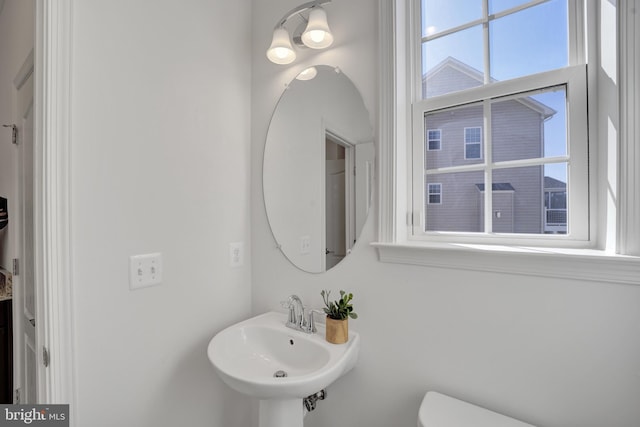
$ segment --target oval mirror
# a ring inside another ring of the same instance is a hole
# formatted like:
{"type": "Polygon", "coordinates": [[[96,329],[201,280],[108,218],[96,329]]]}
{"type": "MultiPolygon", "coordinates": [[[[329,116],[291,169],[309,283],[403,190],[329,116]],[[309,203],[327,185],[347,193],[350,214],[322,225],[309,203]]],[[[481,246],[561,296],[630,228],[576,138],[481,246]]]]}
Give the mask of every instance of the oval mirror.
{"type": "Polygon", "coordinates": [[[374,157],[373,129],[361,95],[351,80],[337,68],[321,65],[304,71],[290,83],[278,102],[269,127],[265,146],[263,172],[263,190],[268,221],[277,244],[285,256],[297,267],[307,272],[318,273],[326,271],[337,264],[348,255],[359,236],[368,214],[371,201],[374,157]]]}

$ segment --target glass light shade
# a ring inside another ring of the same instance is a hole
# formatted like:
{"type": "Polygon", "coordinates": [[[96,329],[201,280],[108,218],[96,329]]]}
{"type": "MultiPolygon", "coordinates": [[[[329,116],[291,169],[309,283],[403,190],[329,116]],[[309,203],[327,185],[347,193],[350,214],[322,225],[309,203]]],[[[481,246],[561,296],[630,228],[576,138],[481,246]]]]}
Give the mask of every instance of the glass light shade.
{"type": "Polygon", "coordinates": [[[277,64],[289,64],[295,60],[296,56],[291,44],[289,34],[285,28],[279,27],[274,30],[272,42],[266,54],[270,61],[277,64]]]}
{"type": "Polygon", "coordinates": [[[310,12],[308,24],[301,37],[303,42],[307,47],[315,49],[322,49],[330,46],[333,42],[333,35],[332,35],[327,22],[327,16],[325,10],[321,7],[318,6],[313,8],[310,12]]]}
{"type": "Polygon", "coordinates": [[[296,78],[296,79],[304,81],[309,80],[311,80],[316,77],[317,73],[317,69],[314,67],[310,67],[300,72],[296,78]]]}

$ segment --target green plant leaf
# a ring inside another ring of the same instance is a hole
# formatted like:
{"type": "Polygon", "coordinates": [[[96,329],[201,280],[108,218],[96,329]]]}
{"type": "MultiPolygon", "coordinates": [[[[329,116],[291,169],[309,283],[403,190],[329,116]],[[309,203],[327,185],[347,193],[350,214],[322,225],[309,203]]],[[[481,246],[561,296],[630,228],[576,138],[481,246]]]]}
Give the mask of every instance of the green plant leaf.
{"type": "Polygon", "coordinates": [[[328,317],[338,320],[343,320],[349,317],[354,319],[358,317],[353,311],[353,305],[350,303],[353,298],[353,294],[345,292],[344,290],[340,290],[340,299],[333,301],[329,300],[331,290],[322,290],[320,293],[323,299],[325,306],[323,310],[328,317]]]}

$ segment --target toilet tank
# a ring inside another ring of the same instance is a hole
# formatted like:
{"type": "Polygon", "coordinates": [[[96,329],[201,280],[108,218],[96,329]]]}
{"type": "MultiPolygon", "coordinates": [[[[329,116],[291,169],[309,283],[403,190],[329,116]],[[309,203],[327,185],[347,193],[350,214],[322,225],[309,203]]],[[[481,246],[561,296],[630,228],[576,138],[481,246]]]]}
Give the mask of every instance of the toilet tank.
{"type": "Polygon", "coordinates": [[[534,426],[480,407],[436,392],[428,392],[424,398],[419,411],[418,427],[534,427],[534,426]]]}

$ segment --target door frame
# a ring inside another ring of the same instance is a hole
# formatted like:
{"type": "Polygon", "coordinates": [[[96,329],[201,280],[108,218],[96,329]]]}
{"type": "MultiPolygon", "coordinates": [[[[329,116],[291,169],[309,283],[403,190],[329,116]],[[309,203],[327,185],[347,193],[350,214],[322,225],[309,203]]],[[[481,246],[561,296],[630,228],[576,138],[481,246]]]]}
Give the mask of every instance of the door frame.
{"type": "Polygon", "coordinates": [[[37,371],[39,400],[43,403],[57,404],[70,404],[70,424],[74,426],[76,401],[75,384],[74,318],[72,293],[70,221],[71,131],[71,92],[72,0],[36,0],[34,99],[35,110],[34,123],[34,178],[35,182],[34,201],[36,308],[37,316],[40,320],[36,338],[40,358],[37,371]],[[50,366],[44,367],[42,356],[43,347],[48,350],[50,366]]]}
{"type": "MultiPolygon", "coordinates": [[[[19,260],[19,273],[14,272],[13,280],[14,288],[12,304],[13,308],[13,390],[12,394],[14,403],[24,403],[27,385],[25,379],[27,366],[25,362],[26,352],[26,331],[24,325],[25,299],[26,256],[25,251],[26,245],[27,225],[25,221],[25,204],[29,202],[25,195],[25,163],[34,161],[33,150],[35,137],[32,135],[31,148],[32,154],[27,158],[25,154],[26,146],[24,137],[26,129],[21,125],[25,122],[23,116],[25,112],[19,102],[20,92],[30,79],[34,84],[34,52],[32,48],[13,81],[14,99],[13,109],[14,113],[13,121],[19,130],[17,145],[15,184],[15,192],[16,196],[14,211],[14,227],[16,231],[14,256],[19,260]],[[20,392],[20,401],[16,400],[18,388],[20,392]]],[[[30,108],[34,116],[34,94],[32,90],[30,108]]],[[[34,347],[37,353],[37,343],[32,342],[34,347]]],[[[32,127],[35,128],[35,118],[33,117],[32,127]]],[[[34,306],[34,311],[31,315],[36,316],[37,312],[34,306]]],[[[31,194],[32,200],[35,195],[31,194]]]]}
{"type": "Polygon", "coordinates": [[[321,271],[326,272],[326,254],[324,253],[327,244],[326,233],[327,220],[326,215],[326,139],[345,148],[345,256],[349,254],[353,248],[355,237],[355,193],[354,189],[355,181],[355,144],[343,137],[341,132],[337,131],[335,127],[327,124],[324,118],[322,123],[321,164],[321,205],[320,209],[321,213],[321,257],[322,261],[321,266],[321,271]]]}

